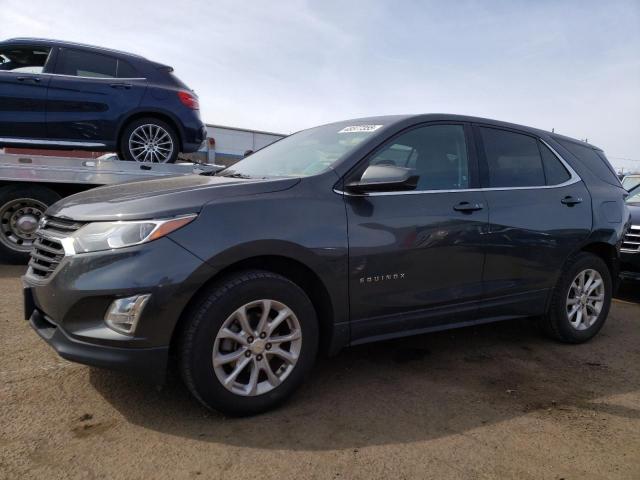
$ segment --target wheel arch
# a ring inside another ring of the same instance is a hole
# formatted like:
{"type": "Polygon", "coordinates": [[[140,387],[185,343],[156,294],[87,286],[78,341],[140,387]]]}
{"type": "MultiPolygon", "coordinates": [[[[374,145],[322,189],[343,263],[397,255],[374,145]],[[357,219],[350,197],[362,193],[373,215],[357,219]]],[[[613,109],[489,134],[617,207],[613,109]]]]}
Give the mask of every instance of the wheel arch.
{"type": "Polygon", "coordinates": [[[606,242],[596,241],[597,242],[590,243],[582,247],[579,251],[584,252],[591,253],[601,258],[606,264],[611,275],[612,280],[615,284],[618,277],[619,269],[619,257],[617,249],[612,245],[606,242]]]}
{"type": "Polygon", "coordinates": [[[262,270],[281,275],[302,288],[311,301],[317,314],[320,337],[320,350],[324,352],[332,352],[344,345],[335,346],[335,313],[333,301],[326,286],[318,274],[306,264],[290,257],[279,255],[261,255],[242,259],[230,264],[215,274],[195,292],[183,310],[175,326],[171,337],[170,352],[175,353],[178,347],[180,337],[187,323],[187,319],[191,311],[199,302],[208,289],[231,274],[247,270],[262,270]]]}

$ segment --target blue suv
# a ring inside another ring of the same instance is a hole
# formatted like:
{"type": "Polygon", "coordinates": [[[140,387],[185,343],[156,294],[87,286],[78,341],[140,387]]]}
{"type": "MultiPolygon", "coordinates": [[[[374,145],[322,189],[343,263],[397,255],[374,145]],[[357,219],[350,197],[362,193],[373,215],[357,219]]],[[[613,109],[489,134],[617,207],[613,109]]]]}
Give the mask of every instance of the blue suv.
{"type": "Polygon", "coordinates": [[[198,150],[206,138],[206,128],[200,119],[198,99],[194,92],[174,75],[172,67],[151,61],[137,55],[98,47],[45,39],[20,38],[0,42],[0,146],[41,147],[60,149],[80,149],[96,151],[116,151],[124,159],[145,162],[167,163],[175,161],[180,152],[189,153],[198,150]]]}

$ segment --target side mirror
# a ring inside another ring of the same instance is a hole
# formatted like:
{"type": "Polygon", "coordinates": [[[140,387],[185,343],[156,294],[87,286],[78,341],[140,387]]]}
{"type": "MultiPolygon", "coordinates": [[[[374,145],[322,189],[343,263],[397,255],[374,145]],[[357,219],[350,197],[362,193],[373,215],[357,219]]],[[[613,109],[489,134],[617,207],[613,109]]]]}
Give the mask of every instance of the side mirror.
{"type": "Polygon", "coordinates": [[[364,172],[360,180],[348,183],[345,186],[347,190],[356,193],[377,192],[386,191],[401,191],[412,190],[416,188],[419,177],[413,169],[406,168],[389,165],[371,165],[364,172]]]}
{"type": "Polygon", "coordinates": [[[249,156],[254,153],[254,150],[249,149],[244,152],[243,158],[245,158],[249,156]]]}

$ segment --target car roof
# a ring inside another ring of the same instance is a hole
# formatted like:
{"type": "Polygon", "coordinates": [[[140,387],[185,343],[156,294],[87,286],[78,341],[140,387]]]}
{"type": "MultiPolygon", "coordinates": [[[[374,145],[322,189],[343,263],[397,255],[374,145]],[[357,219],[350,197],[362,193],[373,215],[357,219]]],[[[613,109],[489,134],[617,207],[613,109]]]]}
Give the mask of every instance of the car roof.
{"type": "Polygon", "coordinates": [[[99,52],[109,53],[149,61],[148,59],[139,55],[123,51],[92,45],[74,42],[52,39],[29,37],[20,37],[18,38],[12,38],[0,42],[0,46],[6,44],[18,44],[31,45],[36,44],[50,47],[54,46],[67,47],[73,47],[92,50],[99,52]]]}
{"type": "Polygon", "coordinates": [[[556,140],[564,140],[579,144],[592,149],[602,150],[596,146],[588,143],[581,140],[540,129],[519,124],[512,123],[481,117],[442,113],[427,113],[423,114],[389,115],[384,116],[366,117],[349,120],[347,121],[373,123],[378,122],[386,124],[391,124],[407,120],[416,123],[432,121],[453,121],[473,123],[481,123],[505,128],[509,128],[528,132],[538,136],[549,136],[556,140]]]}

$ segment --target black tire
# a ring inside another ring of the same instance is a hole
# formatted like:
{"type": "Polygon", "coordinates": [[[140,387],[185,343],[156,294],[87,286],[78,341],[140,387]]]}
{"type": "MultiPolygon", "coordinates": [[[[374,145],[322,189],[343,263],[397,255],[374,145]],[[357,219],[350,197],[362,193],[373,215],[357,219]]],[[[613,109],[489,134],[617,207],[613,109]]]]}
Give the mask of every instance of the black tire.
{"type": "MultiPolygon", "coordinates": [[[[24,199],[40,206],[37,210],[40,214],[44,213],[43,207],[48,207],[62,198],[55,192],[45,187],[40,186],[14,185],[11,185],[0,188],[0,259],[14,263],[27,263],[29,259],[29,250],[28,243],[20,243],[19,235],[14,234],[16,231],[11,224],[12,211],[8,208],[16,206],[15,202],[24,199]]],[[[33,215],[39,219],[41,215],[33,215]]]]}
{"type": "Polygon", "coordinates": [[[160,163],[174,163],[179,155],[180,147],[180,142],[175,128],[166,122],[156,118],[150,117],[144,117],[132,121],[124,128],[118,143],[120,152],[122,153],[123,159],[130,161],[138,161],[130,148],[130,139],[136,129],[144,125],[149,125],[163,129],[171,137],[172,145],[172,150],[167,160],[160,163]]]}
{"type": "Polygon", "coordinates": [[[186,324],[182,332],[179,354],[181,375],[185,384],[194,396],[206,407],[230,416],[244,416],[257,414],[271,409],[279,405],[292,395],[302,382],[314,364],[318,349],[318,327],[316,313],[311,302],[303,290],[285,277],[266,271],[253,270],[238,273],[225,278],[208,289],[187,313],[186,324]],[[288,376],[274,389],[261,395],[245,396],[237,394],[227,389],[218,378],[214,370],[212,358],[216,336],[229,316],[239,308],[247,303],[263,299],[269,299],[281,302],[293,311],[299,322],[302,335],[302,345],[297,362],[288,376]]]}
{"type": "Polygon", "coordinates": [[[553,338],[562,342],[576,344],[586,342],[595,336],[602,328],[607,318],[611,306],[613,288],[611,274],[605,262],[599,257],[590,253],[582,252],[575,255],[569,259],[554,289],[548,312],[540,320],[540,325],[546,334],[553,338]],[[602,278],[604,286],[604,301],[600,312],[594,323],[589,327],[583,330],[579,330],[573,327],[569,320],[567,310],[567,299],[571,285],[579,273],[588,269],[596,270],[602,278]]]}

